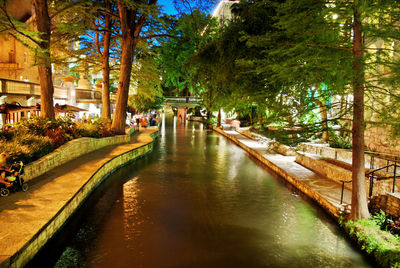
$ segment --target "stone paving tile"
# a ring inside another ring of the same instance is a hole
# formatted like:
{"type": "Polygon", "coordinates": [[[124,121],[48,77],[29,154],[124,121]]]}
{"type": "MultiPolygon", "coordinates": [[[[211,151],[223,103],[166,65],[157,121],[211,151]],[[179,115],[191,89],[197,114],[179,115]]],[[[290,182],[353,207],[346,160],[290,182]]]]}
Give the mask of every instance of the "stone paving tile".
{"type": "Polygon", "coordinates": [[[29,182],[30,188],[28,192],[19,192],[13,193],[9,196],[0,198],[0,263],[8,257],[11,256],[21,248],[65,205],[91,176],[105,163],[114,157],[153,141],[149,134],[155,131],[155,129],[149,128],[141,130],[139,134],[135,136],[131,143],[127,144],[108,146],[91,153],[81,156],[50,171],[29,182]]]}
{"type": "MultiPolygon", "coordinates": [[[[264,144],[249,138],[233,130],[223,130],[228,134],[229,134],[248,147],[256,151],[269,161],[309,186],[312,190],[317,192],[323,196],[327,200],[334,205],[338,207],[340,206],[341,190],[341,184],[326,178],[306,168],[295,162],[295,156],[285,156],[278,154],[271,154],[264,144]]],[[[343,203],[347,204],[351,204],[351,191],[347,189],[344,189],[343,203]]]]}

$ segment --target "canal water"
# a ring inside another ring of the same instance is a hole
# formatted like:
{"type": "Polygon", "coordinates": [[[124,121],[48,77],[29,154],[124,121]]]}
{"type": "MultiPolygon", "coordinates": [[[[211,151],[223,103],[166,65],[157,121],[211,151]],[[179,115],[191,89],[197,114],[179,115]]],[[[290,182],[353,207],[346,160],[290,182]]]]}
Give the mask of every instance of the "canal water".
{"type": "Polygon", "coordinates": [[[144,158],[126,166],[111,175],[92,197],[74,221],[79,224],[73,233],[64,234],[60,248],[60,256],[54,263],[55,267],[369,267],[368,263],[358,251],[351,246],[331,219],[320,209],[301,196],[250,158],[244,151],[223,137],[207,129],[200,123],[181,124],[175,117],[167,116],[163,121],[159,139],[155,145],[154,152],[144,158]]]}

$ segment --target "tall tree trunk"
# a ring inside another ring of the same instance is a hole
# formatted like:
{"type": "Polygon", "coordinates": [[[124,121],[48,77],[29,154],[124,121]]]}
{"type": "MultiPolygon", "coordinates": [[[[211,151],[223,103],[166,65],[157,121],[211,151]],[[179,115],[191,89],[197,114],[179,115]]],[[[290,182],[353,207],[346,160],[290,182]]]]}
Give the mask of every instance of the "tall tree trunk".
{"type": "MultiPolygon", "coordinates": [[[[108,13],[105,16],[105,29],[103,45],[104,50],[103,55],[101,58],[102,62],[102,74],[103,78],[102,89],[102,107],[101,118],[108,119],[110,118],[110,70],[109,61],[110,53],[111,27],[111,19],[108,13]]],[[[109,0],[106,0],[106,10],[110,10],[111,6],[109,0]]]]}
{"type": "Polygon", "coordinates": [[[112,124],[112,129],[114,133],[121,134],[125,134],[125,125],[127,105],[129,91],[130,77],[132,69],[132,65],[134,50],[136,44],[133,38],[129,35],[122,40],[122,49],[121,62],[119,84],[117,98],[116,107],[112,124]]]}
{"type": "Polygon", "coordinates": [[[50,32],[51,24],[49,15],[48,10],[47,0],[35,0],[34,3],[36,18],[37,28],[40,33],[41,40],[39,44],[40,51],[38,53],[38,60],[37,58],[40,85],[41,93],[41,117],[52,119],[56,118],[55,117],[53,102],[54,88],[52,80],[52,72],[50,56],[50,32]]]}
{"type": "MultiPolygon", "coordinates": [[[[137,12],[138,10],[128,8],[124,3],[125,2],[118,0],[118,7],[120,15],[122,37],[121,40],[121,45],[122,51],[119,83],[116,107],[112,124],[112,131],[117,134],[125,134],[125,125],[127,105],[129,92],[130,78],[132,67],[134,51],[139,40],[139,35],[146,19],[146,15],[141,15],[136,21],[137,12]]],[[[149,4],[154,4],[156,0],[150,0],[149,4]]]]}
{"type": "Polygon", "coordinates": [[[352,177],[352,193],[351,212],[350,217],[352,220],[356,220],[370,217],[367,205],[367,200],[365,182],[364,150],[364,79],[363,56],[362,24],[357,6],[354,9],[353,36],[353,68],[354,72],[353,85],[354,101],[353,114],[352,147],[353,145],[352,156],[352,162],[353,166],[352,177]]]}

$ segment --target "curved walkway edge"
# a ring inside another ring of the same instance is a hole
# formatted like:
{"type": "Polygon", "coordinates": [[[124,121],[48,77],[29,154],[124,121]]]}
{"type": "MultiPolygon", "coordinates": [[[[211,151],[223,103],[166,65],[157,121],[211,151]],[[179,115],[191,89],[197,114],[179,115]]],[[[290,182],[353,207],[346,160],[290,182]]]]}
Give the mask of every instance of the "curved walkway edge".
{"type": "MultiPolygon", "coordinates": [[[[229,139],[242,148],[273,171],[306,195],[318,204],[337,220],[339,219],[340,210],[342,209],[340,202],[341,196],[341,185],[334,181],[328,179],[296,163],[294,156],[285,156],[278,154],[272,154],[267,152],[265,146],[235,131],[229,131],[220,129],[212,126],[212,129],[222,135],[229,139]]],[[[347,189],[344,189],[343,202],[349,204],[351,199],[351,191],[347,189]]]]}
{"type": "Polygon", "coordinates": [[[86,199],[91,193],[106,177],[109,173],[123,165],[142,157],[153,150],[153,143],[158,134],[158,128],[148,128],[141,131],[131,143],[120,145],[111,145],[80,157],[49,171],[37,178],[29,191],[25,193],[19,192],[0,200],[0,221],[3,225],[0,229],[0,267],[22,267],[30,261],[46,243],[64,224],[75,211],[86,199]]]}

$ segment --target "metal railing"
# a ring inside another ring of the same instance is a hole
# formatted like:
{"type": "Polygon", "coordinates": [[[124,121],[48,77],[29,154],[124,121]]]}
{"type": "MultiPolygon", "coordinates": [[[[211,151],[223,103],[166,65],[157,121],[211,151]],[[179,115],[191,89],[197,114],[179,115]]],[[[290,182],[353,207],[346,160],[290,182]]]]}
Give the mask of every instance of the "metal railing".
{"type": "Polygon", "coordinates": [[[351,180],[348,181],[344,180],[340,180],[342,183],[341,191],[341,195],[340,204],[343,204],[344,188],[344,184],[346,183],[350,183],[353,181],[351,180]]]}
{"type": "MultiPolygon", "coordinates": [[[[373,193],[374,182],[383,180],[392,179],[393,177],[392,189],[392,193],[396,192],[395,191],[397,174],[397,167],[400,167],[397,163],[396,161],[394,164],[392,164],[379,168],[373,170],[367,173],[366,174],[366,175],[369,179],[369,197],[372,197],[373,193]],[[385,176],[387,175],[381,176],[377,176],[376,173],[380,171],[384,170],[388,171],[392,166],[393,168],[393,175],[385,176]]],[[[350,183],[353,181],[351,180],[340,180],[342,183],[340,204],[344,203],[343,202],[344,188],[345,183],[350,183]]]]}
{"type": "Polygon", "coordinates": [[[373,186],[375,181],[389,179],[393,178],[392,191],[393,194],[395,191],[397,172],[397,167],[400,167],[400,165],[397,164],[397,162],[393,163],[395,164],[391,164],[371,171],[366,174],[369,177],[370,181],[369,193],[369,197],[371,197],[373,193],[373,186]],[[386,170],[386,172],[388,172],[390,167],[393,167],[393,175],[387,176],[376,176],[376,172],[387,169],[386,170]]]}
{"type": "Polygon", "coordinates": [[[374,169],[375,161],[376,160],[378,160],[378,164],[379,166],[379,162],[386,162],[386,164],[385,166],[387,170],[385,171],[389,172],[389,168],[392,166],[391,163],[395,163],[400,162],[400,157],[392,154],[382,153],[379,152],[365,151],[365,154],[370,156],[370,169],[374,169]]]}

